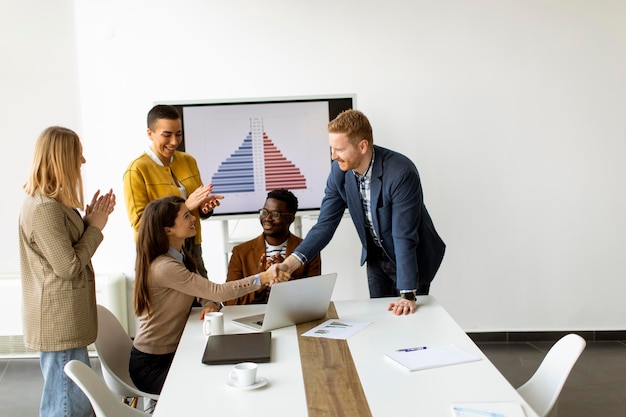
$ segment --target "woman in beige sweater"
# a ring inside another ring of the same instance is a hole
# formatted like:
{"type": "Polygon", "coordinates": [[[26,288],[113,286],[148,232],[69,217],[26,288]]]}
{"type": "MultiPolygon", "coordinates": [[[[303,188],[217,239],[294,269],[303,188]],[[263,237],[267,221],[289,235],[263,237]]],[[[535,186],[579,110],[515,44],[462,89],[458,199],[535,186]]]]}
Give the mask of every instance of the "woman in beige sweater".
{"type": "MultiPolygon", "coordinates": [[[[197,271],[195,262],[183,246],[186,239],[196,235],[195,218],[186,207],[184,199],[176,195],[155,200],[146,206],[138,232],[134,304],[135,313],[141,322],[133,344],[129,367],[131,377],[136,386],[143,391],[156,394],[160,393],[162,387],[187,320],[194,297],[203,298],[203,305],[209,301],[226,301],[254,291],[275,281],[285,281],[289,276],[282,274],[276,279],[271,272],[264,272],[236,281],[218,284],[204,278],[197,271]]],[[[202,320],[205,311],[213,310],[215,304],[211,303],[199,314],[202,320]]]]}

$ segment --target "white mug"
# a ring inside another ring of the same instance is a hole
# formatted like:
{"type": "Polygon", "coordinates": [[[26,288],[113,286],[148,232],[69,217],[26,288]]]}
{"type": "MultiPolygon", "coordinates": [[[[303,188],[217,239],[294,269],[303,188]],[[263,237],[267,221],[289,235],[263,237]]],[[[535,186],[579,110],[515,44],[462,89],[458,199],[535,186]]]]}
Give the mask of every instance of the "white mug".
{"type": "Polygon", "coordinates": [[[246,386],[253,385],[256,381],[257,368],[258,368],[257,364],[252,362],[242,362],[234,366],[230,374],[230,378],[237,381],[237,385],[242,386],[246,386]]]}
{"type": "Polygon", "coordinates": [[[208,336],[213,335],[220,335],[224,334],[224,326],[223,313],[219,312],[209,312],[204,314],[203,330],[204,334],[208,336]]]}

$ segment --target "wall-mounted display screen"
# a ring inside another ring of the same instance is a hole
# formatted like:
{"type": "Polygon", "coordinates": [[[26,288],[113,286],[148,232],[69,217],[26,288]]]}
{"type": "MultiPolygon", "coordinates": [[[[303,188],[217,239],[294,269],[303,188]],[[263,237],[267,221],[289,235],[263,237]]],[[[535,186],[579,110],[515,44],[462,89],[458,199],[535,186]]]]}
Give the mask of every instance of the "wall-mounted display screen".
{"type": "Polygon", "coordinates": [[[180,148],[195,157],[198,163],[203,182],[213,184],[213,193],[225,195],[220,207],[214,211],[214,216],[256,213],[262,206],[269,191],[278,188],[290,189],[299,199],[299,211],[319,210],[331,161],[328,139],[327,124],[342,111],[353,108],[354,96],[335,97],[284,98],[272,99],[253,99],[229,102],[171,103],[181,112],[184,138],[180,148]]]}

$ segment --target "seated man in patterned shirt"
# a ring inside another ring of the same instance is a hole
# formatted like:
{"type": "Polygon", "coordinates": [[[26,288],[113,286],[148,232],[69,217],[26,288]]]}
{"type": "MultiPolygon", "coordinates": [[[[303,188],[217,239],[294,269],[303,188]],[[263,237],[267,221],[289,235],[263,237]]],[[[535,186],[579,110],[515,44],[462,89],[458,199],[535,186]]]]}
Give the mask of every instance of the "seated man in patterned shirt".
{"type": "MultiPolygon", "coordinates": [[[[269,191],[263,208],[260,211],[260,222],[263,228],[263,233],[257,237],[234,247],[228,268],[227,281],[237,280],[264,271],[275,263],[280,263],[295,249],[303,239],[292,234],[289,229],[294,220],[298,207],[297,197],[290,191],[282,189],[269,191]]],[[[225,303],[226,305],[257,304],[266,303],[269,296],[270,287],[265,287],[257,291],[225,303]]],[[[313,260],[295,271],[291,275],[292,279],[321,275],[321,259],[319,253],[313,260]]]]}

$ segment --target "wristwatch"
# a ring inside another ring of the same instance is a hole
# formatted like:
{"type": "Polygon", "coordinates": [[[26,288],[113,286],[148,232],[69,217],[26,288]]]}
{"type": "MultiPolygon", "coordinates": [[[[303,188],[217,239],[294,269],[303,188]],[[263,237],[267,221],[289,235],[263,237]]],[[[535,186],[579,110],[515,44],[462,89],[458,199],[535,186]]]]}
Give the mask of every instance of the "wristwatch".
{"type": "Polygon", "coordinates": [[[413,291],[409,291],[401,292],[400,297],[407,300],[412,301],[416,301],[416,290],[411,290],[413,291]]]}

